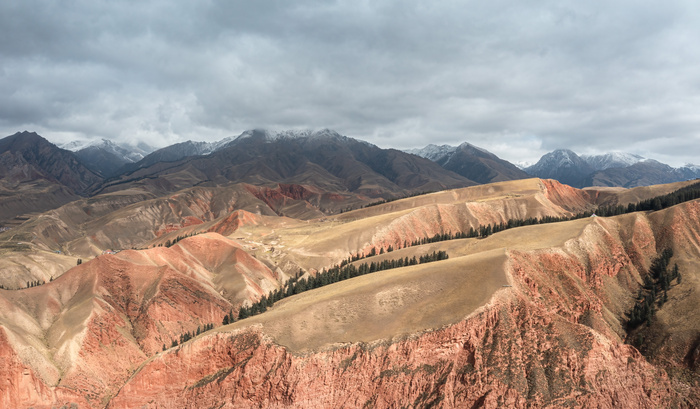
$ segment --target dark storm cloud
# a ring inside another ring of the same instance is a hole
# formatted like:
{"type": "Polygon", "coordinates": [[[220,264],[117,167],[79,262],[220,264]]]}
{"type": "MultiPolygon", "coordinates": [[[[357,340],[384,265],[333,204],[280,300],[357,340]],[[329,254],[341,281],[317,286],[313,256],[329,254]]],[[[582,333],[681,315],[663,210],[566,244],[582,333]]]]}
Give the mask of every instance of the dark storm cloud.
{"type": "Polygon", "coordinates": [[[698,162],[700,114],[696,113],[700,83],[700,55],[695,51],[700,35],[697,23],[700,7],[691,2],[667,2],[457,1],[305,1],[239,2],[129,1],[3,2],[0,7],[0,128],[6,135],[21,129],[34,129],[52,139],[105,137],[124,140],[146,139],[164,144],[188,139],[215,140],[255,127],[282,129],[328,127],[381,146],[416,147],[431,143],[474,143],[511,160],[534,160],[546,151],[565,146],[581,153],[615,150],[631,151],[677,164],[686,161],[698,162]]]}

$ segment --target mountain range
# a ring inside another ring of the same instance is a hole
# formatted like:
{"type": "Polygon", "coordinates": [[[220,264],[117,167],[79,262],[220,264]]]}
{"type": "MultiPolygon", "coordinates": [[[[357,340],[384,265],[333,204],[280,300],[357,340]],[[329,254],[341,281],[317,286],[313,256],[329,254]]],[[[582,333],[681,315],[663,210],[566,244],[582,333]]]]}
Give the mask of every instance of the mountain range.
{"type": "MultiPolygon", "coordinates": [[[[369,143],[343,136],[332,130],[271,132],[263,130],[249,130],[236,137],[228,137],[216,142],[182,142],[156,150],[145,144],[119,144],[106,140],[91,143],[75,142],[63,145],[74,152],[57,147],[35,133],[21,132],[0,140],[0,153],[3,157],[2,184],[8,198],[0,207],[0,220],[8,221],[21,214],[48,209],[82,196],[89,196],[102,192],[114,192],[135,187],[160,194],[194,186],[215,186],[242,182],[256,185],[281,183],[292,184],[303,183],[329,192],[361,194],[365,201],[392,199],[420,192],[532,177],[551,178],[575,187],[596,186],[634,187],[688,180],[700,177],[700,168],[693,165],[676,168],[637,155],[618,153],[590,156],[580,156],[570,150],[560,149],[544,155],[535,165],[522,169],[481,148],[465,143],[458,146],[432,145],[404,152],[392,149],[383,149],[369,143]],[[47,196],[46,202],[34,200],[39,195],[47,196]]],[[[339,207],[328,202],[329,210],[339,207]]]]}
{"type": "Polygon", "coordinates": [[[611,153],[600,155],[580,156],[570,150],[564,149],[559,149],[544,155],[536,164],[522,169],[530,175],[543,178],[551,178],[575,187],[602,186],[634,187],[676,182],[686,180],[700,178],[700,168],[694,165],[687,165],[676,169],[652,159],[646,159],[638,155],[619,153],[611,153]]]}
{"type": "Polygon", "coordinates": [[[432,144],[420,149],[407,150],[406,152],[432,160],[442,167],[479,183],[488,183],[501,181],[522,179],[530,177],[529,175],[512,164],[483,149],[477,147],[468,143],[464,143],[456,147],[447,145],[437,146],[432,144]]]}

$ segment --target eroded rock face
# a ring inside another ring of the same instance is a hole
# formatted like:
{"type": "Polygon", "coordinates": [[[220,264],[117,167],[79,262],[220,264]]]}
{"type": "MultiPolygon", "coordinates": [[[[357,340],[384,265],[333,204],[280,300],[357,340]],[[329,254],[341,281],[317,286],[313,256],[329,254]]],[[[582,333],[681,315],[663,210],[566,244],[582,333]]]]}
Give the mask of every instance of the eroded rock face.
{"type": "Polygon", "coordinates": [[[7,408],[20,408],[25,407],[46,408],[57,405],[68,405],[73,404],[88,407],[86,400],[77,392],[64,388],[56,388],[49,386],[36,374],[34,370],[22,362],[15,352],[13,345],[9,342],[5,330],[0,327],[0,366],[2,373],[0,380],[0,407],[7,408]]]}
{"type": "Polygon", "coordinates": [[[675,394],[665,374],[652,366],[632,347],[607,339],[585,326],[572,323],[522,300],[505,297],[474,317],[444,329],[393,343],[349,346],[303,356],[295,356],[284,348],[271,343],[255,330],[214,334],[197,340],[153,359],[130,381],[110,403],[109,408],[244,407],[396,407],[531,407],[560,406],[618,408],[653,407],[675,403],[675,394]]]}

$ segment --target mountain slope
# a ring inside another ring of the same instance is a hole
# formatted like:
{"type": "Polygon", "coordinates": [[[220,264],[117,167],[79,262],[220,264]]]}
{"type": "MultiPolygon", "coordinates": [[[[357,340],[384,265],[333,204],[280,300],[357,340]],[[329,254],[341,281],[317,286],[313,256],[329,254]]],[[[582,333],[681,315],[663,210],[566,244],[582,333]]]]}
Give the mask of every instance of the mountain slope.
{"type": "Polygon", "coordinates": [[[204,335],[147,361],[110,402],[108,408],[138,407],[147,403],[162,407],[170,404],[215,406],[225,400],[235,407],[246,405],[271,407],[406,406],[487,407],[693,407],[700,401],[693,372],[671,379],[672,364],[687,368],[685,356],[696,356],[695,338],[700,334],[693,306],[697,277],[694,273],[690,283],[675,284],[669,291],[670,301],[659,311],[659,319],[647,331],[663,344],[659,358],[647,357],[625,342],[624,321],[657,248],[674,247],[683,271],[696,271],[700,248],[683,237],[664,234],[665,229],[696,235],[699,225],[687,226],[682,219],[700,211],[697,201],[650,215],[634,214],[611,218],[595,218],[509,230],[480,241],[463,243],[470,246],[469,256],[452,253],[454,258],[431,265],[381,272],[318,289],[280,303],[269,312],[204,335]],[[692,315],[678,321],[683,325],[665,334],[666,320],[685,310],[692,315]],[[365,336],[363,331],[375,324],[389,335],[382,339],[365,336]],[[430,316],[435,310],[453,312],[447,324],[430,316]],[[506,273],[492,282],[479,275],[492,269],[506,273]],[[472,311],[464,305],[485,296],[489,301],[472,311]],[[420,330],[421,318],[436,325],[433,330],[420,330]],[[403,331],[415,334],[409,337],[395,336],[403,331]]]}
{"type": "Polygon", "coordinates": [[[350,192],[376,197],[400,196],[412,191],[436,190],[473,185],[475,182],[448,171],[428,160],[394,150],[384,150],[370,144],[342,136],[332,131],[297,133],[288,132],[277,134],[259,130],[245,132],[224,148],[204,157],[193,157],[170,163],[159,162],[133,171],[107,183],[103,191],[112,191],[139,184],[161,192],[172,191],[204,183],[221,185],[233,182],[244,182],[258,185],[269,183],[290,183],[310,185],[327,191],[350,192]]]}
{"type": "Polygon", "coordinates": [[[593,168],[583,159],[571,150],[563,149],[559,149],[544,155],[536,164],[525,169],[525,172],[533,176],[544,178],[555,179],[565,184],[576,187],[584,186],[583,179],[593,172],[593,168]]]}
{"type": "Polygon", "coordinates": [[[512,164],[485,150],[464,142],[459,147],[429,145],[422,149],[416,149],[407,151],[435,162],[444,168],[479,183],[490,183],[508,180],[525,179],[530,177],[529,175],[512,164]]]}
{"type": "Polygon", "coordinates": [[[137,162],[154,150],[143,142],[136,145],[125,143],[118,144],[106,139],[96,142],[89,142],[87,143],[76,141],[63,145],[63,148],[74,151],[75,155],[89,168],[104,177],[109,177],[118,173],[118,170],[126,164],[137,162]]]}
{"type": "Polygon", "coordinates": [[[25,131],[0,139],[0,196],[4,196],[0,204],[0,222],[8,220],[22,214],[50,209],[77,198],[77,195],[84,195],[92,188],[102,181],[101,177],[83,165],[73,153],[60,149],[35,133],[25,131]]]}
{"type": "MultiPolygon", "coordinates": [[[[532,179],[494,183],[402,199],[308,221],[236,210],[197,225],[228,236],[207,232],[180,240],[172,246],[105,254],[75,266],[50,283],[20,290],[0,290],[0,401],[9,407],[694,407],[700,403],[697,340],[700,339],[700,319],[697,309],[700,265],[700,201],[696,200],[655,212],[638,212],[615,217],[592,217],[565,222],[516,227],[483,238],[460,239],[408,245],[423,239],[466,230],[483,223],[499,224],[512,219],[567,216],[590,209],[600,200],[624,204],[623,196],[646,197],[675,187],[578,190],[551,180],[532,179]],[[376,256],[351,262],[356,268],[362,263],[384,264],[445,250],[450,259],[375,272],[312,289],[276,302],[268,311],[223,327],[222,317],[281,287],[286,280],[301,275],[301,282],[353,255],[379,250],[376,256]],[[659,306],[650,326],[643,328],[644,342],[637,348],[625,342],[637,335],[626,330],[629,312],[649,275],[649,266],[660,251],[671,247],[684,279],[670,283],[667,302],[659,306]],[[177,346],[168,342],[209,322],[217,327],[177,346]]],[[[198,187],[166,198],[151,198],[143,206],[108,203],[108,196],[63,207],[61,220],[86,221],[75,231],[91,240],[129,240],[121,236],[118,228],[96,234],[88,228],[114,221],[113,227],[132,221],[134,226],[167,215],[167,220],[152,221],[151,227],[174,221],[174,228],[159,237],[169,241],[195,231],[187,223],[194,215],[210,218],[216,209],[252,205],[242,192],[217,188],[219,197],[206,196],[210,188],[198,187]]],[[[260,186],[242,186],[251,190],[257,204],[278,205],[286,201],[278,195],[311,201],[314,193],[288,186],[265,192],[260,186]]],[[[61,227],[39,226],[37,231],[61,232],[61,227]]],[[[122,229],[123,236],[143,233],[122,229]]]]}
{"type": "Polygon", "coordinates": [[[588,186],[620,186],[629,188],[634,187],[670,183],[697,178],[700,174],[693,172],[693,168],[687,167],[679,170],[654,160],[648,159],[623,168],[611,168],[593,173],[584,179],[581,184],[588,186]]]}
{"type": "Polygon", "coordinates": [[[101,178],[93,172],[86,168],[71,152],[60,149],[37,134],[25,131],[0,139],[0,155],[2,162],[0,162],[0,176],[4,179],[9,179],[19,182],[33,181],[38,178],[59,182],[79,194],[85,194],[90,187],[100,182],[101,178]],[[24,169],[17,170],[18,166],[24,169]]]}

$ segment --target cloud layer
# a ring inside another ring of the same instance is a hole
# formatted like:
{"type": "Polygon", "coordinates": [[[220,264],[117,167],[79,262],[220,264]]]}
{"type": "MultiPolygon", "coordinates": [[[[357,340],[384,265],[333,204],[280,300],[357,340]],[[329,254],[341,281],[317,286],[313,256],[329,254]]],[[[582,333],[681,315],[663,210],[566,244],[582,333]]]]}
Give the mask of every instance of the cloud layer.
{"type": "Polygon", "coordinates": [[[0,3],[0,130],[4,136],[28,128],[58,142],[76,138],[106,138],[129,141],[144,140],[158,146],[185,140],[215,140],[257,127],[274,129],[327,128],[386,147],[420,147],[430,143],[458,144],[467,141],[490,150],[509,161],[535,160],[544,152],[563,146],[587,154],[621,149],[671,163],[700,162],[700,53],[695,52],[700,41],[700,4],[691,1],[649,2],[498,1],[268,1],[250,2],[198,1],[74,1],[59,2],[29,1],[0,3]]]}

